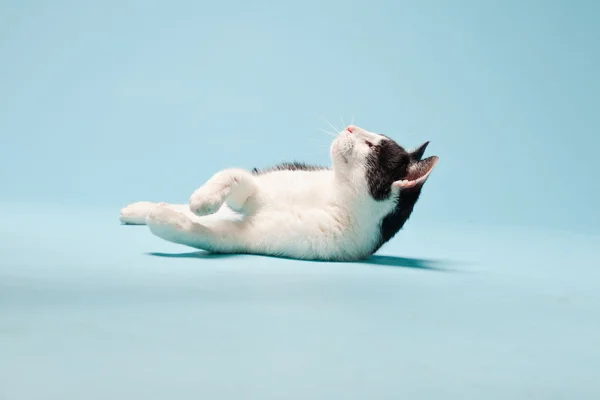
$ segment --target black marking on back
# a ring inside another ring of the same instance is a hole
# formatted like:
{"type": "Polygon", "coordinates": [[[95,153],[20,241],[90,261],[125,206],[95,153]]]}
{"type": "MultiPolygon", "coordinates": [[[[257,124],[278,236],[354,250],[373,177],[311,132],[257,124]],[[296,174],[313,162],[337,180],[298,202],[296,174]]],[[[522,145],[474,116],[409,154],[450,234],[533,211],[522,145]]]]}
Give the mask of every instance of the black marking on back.
{"type": "Polygon", "coordinates": [[[324,166],[312,165],[301,162],[286,162],[270,167],[264,169],[260,169],[256,168],[252,169],[252,174],[257,175],[261,175],[266,174],[271,172],[282,171],[315,171],[328,170],[329,168],[324,166]]]}

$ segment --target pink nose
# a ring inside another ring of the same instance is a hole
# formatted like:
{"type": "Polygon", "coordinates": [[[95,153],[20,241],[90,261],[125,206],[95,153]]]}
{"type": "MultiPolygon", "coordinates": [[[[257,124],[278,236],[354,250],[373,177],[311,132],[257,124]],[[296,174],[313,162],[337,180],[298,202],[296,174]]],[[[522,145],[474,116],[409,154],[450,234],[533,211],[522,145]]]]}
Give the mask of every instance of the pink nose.
{"type": "Polygon", "coordinates": [[[353,131],[357,128],[353,125],[351,125],[347,127],[346,130],[351,133],[353,133],[353,131]]]}

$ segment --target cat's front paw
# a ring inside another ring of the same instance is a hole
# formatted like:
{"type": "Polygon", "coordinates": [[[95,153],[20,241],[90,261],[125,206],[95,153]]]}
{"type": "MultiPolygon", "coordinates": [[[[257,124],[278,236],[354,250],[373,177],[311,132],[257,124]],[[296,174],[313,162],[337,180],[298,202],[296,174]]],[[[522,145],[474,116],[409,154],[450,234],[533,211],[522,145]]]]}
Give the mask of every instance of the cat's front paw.
{"type": "Polygon", "coordinates": [[[216,213],[221,207],[224,201],[221,195],[215,196],[217,195],[207,196],[200,193],[192,195],[189,202],[189,207],[192,212],[198,216],[204,216],[216,213]]]}

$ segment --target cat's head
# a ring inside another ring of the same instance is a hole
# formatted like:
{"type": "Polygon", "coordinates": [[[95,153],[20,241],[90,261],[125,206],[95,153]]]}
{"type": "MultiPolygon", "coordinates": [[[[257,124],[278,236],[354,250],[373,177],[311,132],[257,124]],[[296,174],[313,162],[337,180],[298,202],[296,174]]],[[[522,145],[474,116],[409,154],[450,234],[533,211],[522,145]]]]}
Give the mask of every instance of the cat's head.
{"type": "Polygon", "coordinates": [[[386,199],[393,193],[404,191],[418,193],[438,161],[437,155],[422,159],[429,141],[411,151],[407,151],[393,140],[386,136],[367,131],[354,125],[350,125],[338,135],[331,145],[330,152],[335,173],[358,187],[365,187],[374,199],[381,200],[386,199]]]}

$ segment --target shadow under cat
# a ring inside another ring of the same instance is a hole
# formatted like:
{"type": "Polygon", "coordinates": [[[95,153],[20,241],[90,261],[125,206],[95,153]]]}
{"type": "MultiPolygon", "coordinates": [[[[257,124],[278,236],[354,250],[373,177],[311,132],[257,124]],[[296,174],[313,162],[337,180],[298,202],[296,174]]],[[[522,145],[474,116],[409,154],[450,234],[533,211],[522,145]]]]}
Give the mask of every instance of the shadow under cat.
{"type": "MultiPolygon", "coordinates": [[[[450,272],[449,265],[454,263],[439,260],[423,259],[419,258],[401,257],[385,255],[374,255],[364,260],[349,262],[351,263],[403,268],[418,269],[445,272],[450,272]]],[[[146,254],[154,257],[173,258],[202,259],[216,259],[236,257],[266,257],[266,256],[246,254],[224,254],[212,253],[205,251],[193,251],[195,252],[175,253],[168,253],[154,252],[146,254]]],[[[307,262],[314,262],[309,260],[300,260],[307,262]]],[[[283,258],[281,257],[272,257],[275,258],[283,258]]]]}

